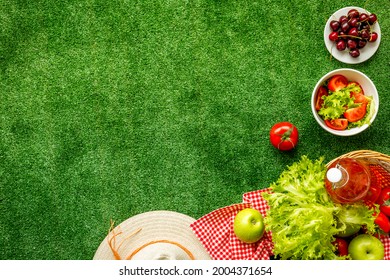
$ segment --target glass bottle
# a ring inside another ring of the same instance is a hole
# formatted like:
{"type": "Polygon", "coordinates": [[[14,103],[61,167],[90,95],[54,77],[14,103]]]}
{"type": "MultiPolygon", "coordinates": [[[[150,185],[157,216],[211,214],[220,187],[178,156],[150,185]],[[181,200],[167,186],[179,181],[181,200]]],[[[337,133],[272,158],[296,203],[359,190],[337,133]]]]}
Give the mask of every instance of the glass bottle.
{"type": "Polygon", "coordinates": [[[330,165],[326,173],[325,180],[325,186],[327,191],[334,202],[347,204],[356,202],[363,199],[366,195],[370,187],[371,180],[370,175],[370,170],[363,160],[349,158],[341,158],[330,165]]]}

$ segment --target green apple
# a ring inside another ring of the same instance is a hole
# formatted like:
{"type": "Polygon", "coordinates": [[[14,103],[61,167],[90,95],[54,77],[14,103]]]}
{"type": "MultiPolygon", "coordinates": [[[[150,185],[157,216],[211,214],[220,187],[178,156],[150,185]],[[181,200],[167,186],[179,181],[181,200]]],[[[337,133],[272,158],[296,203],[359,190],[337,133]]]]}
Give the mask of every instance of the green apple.
{"type": "Polygon", "coordinates": [[[384,260],[384,246],[382,242],[377,238],[371,235],[367,234],[360,234],[353,238],[350,243],[348,247],[348,252],[353,260],[384,260]]]}
{"type": "Polygon", "coordinates": [[[264,233],[265,227],[262,214],[258,210],[251,208],[247,208],[238,212],[234,220],[233,229],[235,234],[240,241],[247,243],[254,243],[261,239],[264,233]]]}

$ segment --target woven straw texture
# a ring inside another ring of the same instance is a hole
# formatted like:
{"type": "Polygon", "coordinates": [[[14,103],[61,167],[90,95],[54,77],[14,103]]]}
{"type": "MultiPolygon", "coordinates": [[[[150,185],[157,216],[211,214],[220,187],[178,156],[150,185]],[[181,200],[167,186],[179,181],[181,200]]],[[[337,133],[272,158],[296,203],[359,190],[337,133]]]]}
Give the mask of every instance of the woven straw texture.
{"type": "Polygon", "coordinates": [[[374,161],[382,165],[390,165],[390,156],[385,154],[370,150],[357,150],[342,155],[334,159],[327,164],[327,166],[331,165],[334,162],[341,158],[345,158],[347,157],[357,159],[363,159],[371,161],[374,161]]]}

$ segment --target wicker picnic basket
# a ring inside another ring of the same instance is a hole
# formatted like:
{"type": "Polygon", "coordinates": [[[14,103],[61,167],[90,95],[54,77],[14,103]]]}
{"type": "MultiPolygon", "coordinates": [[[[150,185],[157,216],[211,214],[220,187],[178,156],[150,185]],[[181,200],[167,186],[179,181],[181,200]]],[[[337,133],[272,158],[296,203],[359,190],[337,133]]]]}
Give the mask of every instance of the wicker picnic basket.
{"type": "Polygon", "coordinates": [[[366,160],[371,163],[374,164],[379,164],[381,165],[390,172],[390,156],[385,154],[370,150],[357,150],[342,155],[334,159],[328,163],[327,162],[327,167],[331,165],[331,164],[339,159],[348,157],[350,158],[366,160]]]}
{"type": "MultiPolygon", "coordinates": [[[[357,150],[342,155],[334,159],[327,164],[328,168],[331,164],[339,159],[348,157],[351,158],[358,159],[367,160],[369,164],[378,164],[382,166],[388,172],[387,175],[390,173],[390,156],[385,154],[370,150],[357,150]]],[[[380,235],[381,242],[384,244],[385,248],[385,255],[384,260],[390,260],[390,235],[388,234],[382,234],[384,235],[380,235]]]]}

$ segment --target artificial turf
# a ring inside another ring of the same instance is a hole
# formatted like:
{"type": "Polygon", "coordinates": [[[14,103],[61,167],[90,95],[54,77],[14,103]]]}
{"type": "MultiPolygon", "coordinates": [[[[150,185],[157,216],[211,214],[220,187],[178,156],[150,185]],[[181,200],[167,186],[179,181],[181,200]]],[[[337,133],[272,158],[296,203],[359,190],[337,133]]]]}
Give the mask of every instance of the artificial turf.
{"type": "Polygon", "coordinates": [[[243,193],[268,187],[286,167],[305,155],[312,159],[324,156],[325,162],[352,150],[369,149],[389,154],[390,62],[390,5],[388,0],[364,1],[330,1],[266,0],[262,1],[172,0],[89,0],[81,1],[47,0],[33,1],[1,0],[0,8],[0,259],[91,259],[106,234],[112,219],[119,223],[131,216],[150,210],[172,210],[198,218],[218,208],[241,202],[243,193]],[[380,95],[380,108],[376,120],[370,128],[357,136],[343,138],[329,134],[319,127],[312,115],[310,105],[311,92],[320,77],[332,70],[345,67],[361,70],[373,80],[380,95]],[[359,6],[377,14],[382,32],[382,39],[379,49],[371,59],[358,65],[348,65],[331,58],[323,42],[324,25],[332,13],[345,6],[359,6]],[[279,152],[269,144],[269,129],[278,121],[289,121],[297,125],[301,141],[293,152],[279,152]]]}

